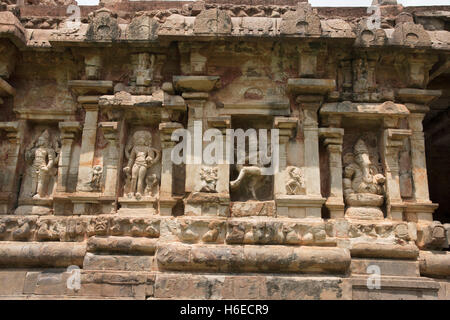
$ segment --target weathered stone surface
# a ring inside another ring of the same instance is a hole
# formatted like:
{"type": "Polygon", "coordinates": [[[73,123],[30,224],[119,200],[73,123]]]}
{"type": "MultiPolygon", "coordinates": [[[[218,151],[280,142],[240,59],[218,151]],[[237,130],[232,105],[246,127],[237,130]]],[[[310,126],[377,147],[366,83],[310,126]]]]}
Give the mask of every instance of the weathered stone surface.
{"type": "Polygon", "coordinates": [[[382,276],[379,289],[368,289],[368,276],[362,276],[352,279],[352,299],[357,300],[379,300],[383,299],[400,300],[433,300],[437,299],[440,286],[438,282],[428,279],[406,277],[400,278],[398,277],[382,276]]]}
{"type": "Polygon", "coordinates": [[[348,249],[317,247],[301,247],[297,248],[265,246],[211,246],[191,245],[161,244],[158,249],[156,255],[159,267],[163,270],[183,271],[204,271],[227,272],[285,272],[289,273],[293,272],[312,273],[344,273],[348,270],[350,262],[350,257],[348,249]]]}
{"type": "Polygon", "coordinates": [[[197,275],[181,276],[169,273],[167,274],[160,274],[156,277],[155,290],[155,298],[160,299],[169,299],[173,298],[190,299],[241,299],[264,300],[268,299],[273,300],[292,300],[305,299],[309,300],[328,299],[349,299],[351,294],[346,281],[335,277],[298,277],[292,276],[288,277],[276,276],[241,276],[219,275],[197,275]]]}
{"type": "Polygon", "coordinates": [[[9,0],[0,5],[0,32],[0,275],[0,296],[24,299],[57,298],[92,299],[99,298],[132,299],[187,298],[208,299],[275,299],[446,298],[449,294],[447,249],[449,245],[448,214],[448,94],[449,7],[404,7],[393,1],[375,1],[370,8],[314,8],[305,0],[187,1],[101,1],[100,6],[81,6],[79,20],[76,9],[60,7],[62,0],[35,1],[34,5],[15,5],[9,0]],[[382,274],[382,288],[374,292],[366,286],[377,266],[382,274]],[[80,288],[70,288],[80,273],[80,288]],[[69,19],[64,9],[75,12],[69,19]]]}
{"type": "Polygon", "coordinates": [[[218,35],[227,34],[231,33],[231,17],[225,11],[216,9],[209,9],[201,12],[195,19],[194,26],[193,26],[195,34],[210,35],[218,35]]]}
{"type": "Polygon", "coordinates": [[[421,251],[419,257],[420,267],[420,271],[421,275],[432,277],[446,277],[450,276],[450,256],[449,252],[429,251],[421,251]]]}
{"type": "Polygon", "coordinates": [[[154,260],[154,256],[116,255],[109,255],[86,253],[83,263],[83,269],[90,270],[112,270],[135,271],[149,271],[153,269],[154,260]]]}
{"type": "Polygon", "coordinates": [[[383,258],[411,259],[415,259],[419,256],[419,251],[417,247],[413,244],[397,245],[389,244],[367,243],[356,243],[352,245],[350,250],[352,257],[383,258]]]}
{"type": "Polygon", "coordinates": [[[352,274],[371,275],[373,272],[369,266],[374,266],[380,269],[381,276],[403,276],[416,277],[420,276],[419,269],[419,261],[395,260],[371,259],[352,258],[351,266],[350,266],[352,274]]]}
{"type": "Polygon", "coordinates": [[[149,255],[153,254],[156,250],[157,243],[157,239],[140,238],[126,237],[97,237],[96,236],[89,238],[87,244],[87,252],[105,252],[110,253],[133,254],[145,254],[149,255]]]}
{"type": "Polygon", "coordinates": [[[83,263],[83,259],[86,252],[86,245],[83,243],[61,243],[57,242],[37,243],[4,242],[0,242],[0,265],[4,267],[6,266],[13,267],[66,267],[72,265],[76,265],[81,266],[83,263]]]}

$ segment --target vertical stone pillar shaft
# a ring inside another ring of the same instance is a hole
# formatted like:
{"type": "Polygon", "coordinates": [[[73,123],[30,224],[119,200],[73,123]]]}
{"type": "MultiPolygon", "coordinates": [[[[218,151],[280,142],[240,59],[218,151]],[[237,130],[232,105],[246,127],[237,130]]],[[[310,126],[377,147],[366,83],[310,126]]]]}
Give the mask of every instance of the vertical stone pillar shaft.
{"type": "Polygon", "coordinates": [[[222,193],[229,194],[230,167],[230,165],[227,161],[226,156],[226,130],[231,128],[231,116],[221,116],[223,117],[210,118],[208,119],[209,127],[215,128],[221,131],[222,135],[223,157],[224,163],[220,164],[217,164],[218,170],[218,178],[217,182],[216,189],[218,193],[222,193]]]}
{"type": "Polygon", "coordinates": [[[274,196],[281,195],[285,195],[286,191],[285,182],[287,179],[285,170],[287,166],[287,146],[290,139],[293,136],[294,132],[297,128],[298,118],[294,117],[289,118],[285,117],[276,117],[274,120],[274,128],[279,130],[279,168],[278,172],[275,172],[274,181],[274,196]]]}
{"type": "Polygon", "coordinates": [[[342,167],[342,149],[344,129],[338,128],[320,128],[320,134],[323,139],[328,154],[329,162],[328,160],[330,179],[330,193],[326,203],[326,205],[330,212],[330,216],[332,219],[343,218],[344,214],[343,187],[343,183],[342,178],[343,174],[342,167]]]}
{"type": "Polygon", "coordinates": [[[0,129],[7,131],[7,137],[9,145],[8,151],[8,155],[6,167],[6,172],[3,173],[4,177],[3,184],[0,189],[2,194],[0,201],[0,214],[9,214],[12,209],[17,196],[15,192],[17,187],[17,171],[18,160],[20,152],[21,136],[19,129],[19,122],[0,122],[0,129]]]}
{"type": "MultiPolygon", "coordinates": [[[[98,110],[98,104],[90,104],[93,102],[98,100],[97,97],[92,97],[91,103],[83,105],[86,112],[85,116],[85,120],[83,128],[81,149],[79,165],[78,178],[77,191],[91,191],[89,190],[84,190],[84,183],[89,180],[90,173],[92,169],[94,158],[96,140],[97,132],[98,110]]],[[[85,97],[80,97],[79,100],[82,98],[87,98],[85,97]]]]}
{"type": "Polygon", "coordinates": [[[305,151],[304,153],[305,159],[304,163],[305,167],[306,193],[312,196],[321,196],[320,181],[319,154],[319,138],[318,117],[317,113],[322,101],[322,96],[300,96],[297,98],[303,110],[304,120],[303,118],[304,143],[305,151]]]}
{"type": "Polygon", "coordinates": [[[424,115],[423,113],[411,113],[408,119],[409,123],[409,127],[412,131],[412,134],[410,138],[411,148],[411,156],[412,172],[414,187],[413,191],[415,200],[418,202],[423,202],[427,203],[430,202],[429,197],[428,180],[427,175],[425,151],[425,146],[423,129],[422,122],[424,115]]]}
{"type": "Polygon", "coordinates": [[[99,125],[105,137],[108,142],[107,153],[106,161],[104,161],[105,187],[103,192],[104,196],[116,196],[116,191],[118,174],[117,173],[119,157],[118,134],[118,122],[100,122],[99,125]]]}
{"type": "Polygon", "coordinates": [[[403,144],[403,139],[412,134],[410,130],[394,129],[385,129],[383,133],[383,151],[382,155],[384,164],[386,179],[386,193],[388,217],[394,220],[403,220],[403,212],[404,206],[400,191],[399,170],[399,151],[403,144]]]}
{"type": "Polygon", "coordinates": [[[159,209],[160,215],[165,216],[171,216],[173,206],[176,204],[176,200],[174,199],[172,194],[173,188],[173,164],[171,157],[172,150],[176,143],[170,139],[173,131],[180,128],[184,127],[180,124],[175,122],[163,122],[165,123],[160,123],[159,128],[161,136],[161,145],[162,149],[161,164],[161,183],[159,199],[159,209]]]}
{"type": "Polygon", "coordinates": [[[194,192],[197,185],[198,185],[197,181],[199,180],[199,174],[201,170],[202,162],[203,140],[203,109],[205,100],[186,100],[188,107],[188,123],[187,128],[190,134],[191,138],[191,152],[193,156],[190,162],[186,164],[186,171],[185,192],[194,192]],[[196,120],[202,122],[202,130],[199,132],[195,132],[194,128],[196,120]],[[200,151],[196,149],[196,144],[202,146],[200,151]],[[200,138],[200,142],[195,140],[200,138]]]}
{"type": "Polygon", "coordinates": [[[57,192],[67,192],[67,187],[69,172],[69,168],[71,160],[72,150],[73,143],[81,127],[79,122],[60,122],[59,126],[61,133],[61,142],[62,140],[61,154],[59,160],[58,169],[57,192]]]}

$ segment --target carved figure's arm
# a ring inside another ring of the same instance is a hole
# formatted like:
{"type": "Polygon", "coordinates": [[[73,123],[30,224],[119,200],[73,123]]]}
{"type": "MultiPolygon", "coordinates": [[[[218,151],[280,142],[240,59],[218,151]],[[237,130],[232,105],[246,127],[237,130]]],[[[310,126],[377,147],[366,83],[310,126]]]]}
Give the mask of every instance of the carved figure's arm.
{"type": "Polygon", "coordinates": [[[48,157],[47,169],[50,169],[54,167],[55,165],[55,159],[56,155],[54,150],[52,149],[47,149],[48,157]]]}

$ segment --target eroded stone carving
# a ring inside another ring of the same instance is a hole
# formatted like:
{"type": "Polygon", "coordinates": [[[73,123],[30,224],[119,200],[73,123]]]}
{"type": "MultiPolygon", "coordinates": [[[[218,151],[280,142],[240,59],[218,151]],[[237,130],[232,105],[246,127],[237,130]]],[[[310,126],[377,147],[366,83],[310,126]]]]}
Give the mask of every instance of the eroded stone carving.
{"type": "Polygon", "coordinates": [[[159,26],[159,24],[157,20],[144,13],[134,18],[133,18],[127,29],[127,39],[132,40],[157,40],[157,33],[159,26]]]}
{"type": "Polygon", "coordinates": [[[405,23],[401,23],[397,25],[392,36],[392,42],[397,45],[401,45],[411,47],[425,47],[431,45],[431,40],[429,35],[424,29],[422,25],[411,22],[407,22],[405,23]]]}
{"type": "Polygon", "coordinates": [[[310,36],[321,36],[321,26],[320,19],[316,12],[309,3],[305,3],[299,2],[297,6],[296,11],[287,11],[282,17],[280,28],[280,33],[289,35],[310,36]]]}
{"type": "Polygon", "coordinates": [[[200,177],[203,185],[200,191],[205,192],[217,192],[216,187],[217,182],[218,178],[218,169],[217,167],[211,168],[207,167],[203,167],[201,168],[200,177]]]}
{"type": "Polygon", "coordinates": [[[48,197],[48,192],[49,178],[57,174],[56,168],[58,161],[58,157],[60,148],[57,143],[51,142],[48,130],[44,130],[32,143],[25,153],[26,161],[31,164],[31,181],[30,196],[37,199],[48,197]]]}
{"type": "Polygon", "coordinates": [[[117,14],[112,13],[111,11],[105,8],[103,8],[89,14],[89,18],[90,22],[89,27],[86,33],[86,39],[90,41],[107,41],[116,40],[120,35],[120,31],[117,20],[117,14]]]}
{"type": "Polygon", "coordinates": [[[384,186],[385,179],[384,175],[378,173],[378,168],[371,163],[369,151],[364,141],[360,137],[354,146],[353,150],[353,154],[346,154],[344,157],[344,164],[346,164],[344,171],[344,177],[343,181],[345,202],[348,207],[346,211],[346,216],[350,218],[371,219],[383,219],[383,213],[380,208],[384,201],[384,186]]]}
{"type": "Polygon", "coordinates": [[[193,29],[194,27],[194,33],[199,34],[230,34],[232,26],[231,18],[226,11],[217,9],[209,9],[201,12],[195,19],[193,29]]]}
{"type": "Polygon", "coordinates": [[[135,132],[131,143],[126,148],[126,158],[128,158],[128,164],[123,170],[126,175],[126,182],[125,189],[128,197],[140,200],[145,195],[149,195],[150,189],[156,184],[157,179],[155,174],[148,176],[150,172],[149,168],[150,168],[160,160],[161,156],[160,151],[155,148],[151,147],[152,141],[151,133],[148,131],[141,130],[135,132]]]}
{"type": "Polygon", "coordinates": [[[155,62],[155,55],[147,53],[132,54],[133,76],[131,79],[131,84],[138,86],[149,86],[153,78],[153,73],[155,62]]]}
{"type": "Polygon", "coordinates": [[[286,191],[288,195],[297,195],[301,194],[305,192],[305,187],[304,174],[302,169],[297,167],[291,166],[285,168],[289,175],[289,177],[286,183],[286,191]]]}

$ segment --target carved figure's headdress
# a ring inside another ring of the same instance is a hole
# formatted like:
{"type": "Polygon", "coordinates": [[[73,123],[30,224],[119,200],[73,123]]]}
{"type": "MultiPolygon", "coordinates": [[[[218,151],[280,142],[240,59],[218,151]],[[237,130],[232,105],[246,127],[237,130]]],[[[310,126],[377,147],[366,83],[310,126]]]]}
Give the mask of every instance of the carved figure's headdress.
{"type": "Polygon", "coordinates": [[[361,154],[368,154],[369,152],[369,151],[364,141],[360,138],[356,143],[354,147],[354,152],[355,156],[361,154]]]}
{"type": "Polygon", "coordinates": [[[40,138],[46,138],[44,139],[49,140],[50,136],[48,130],[45,130],[40,136],[40,138]]]}

